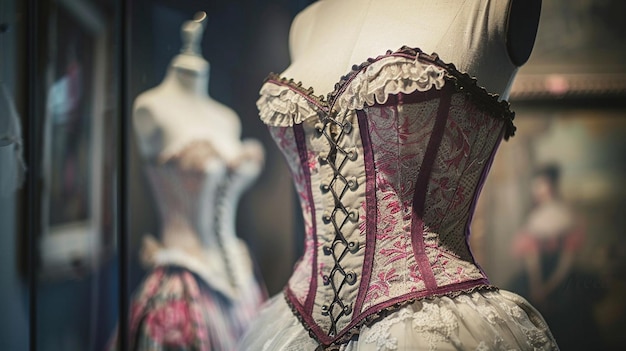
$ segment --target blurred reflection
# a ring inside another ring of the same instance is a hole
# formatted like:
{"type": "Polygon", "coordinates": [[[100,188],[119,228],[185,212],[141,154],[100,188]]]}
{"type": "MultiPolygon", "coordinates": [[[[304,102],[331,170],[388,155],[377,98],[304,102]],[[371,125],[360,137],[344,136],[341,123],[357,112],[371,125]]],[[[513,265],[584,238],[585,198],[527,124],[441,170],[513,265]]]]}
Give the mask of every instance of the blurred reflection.
{"type": "Polygon", "coordinates": [[[36,303],[33,307],[37,322],[31,338],[36,341],[36,350],[99,350],[105,344],[118,316],[118,290],[116,232],[118,195],[116,186],[118,118],[120,111],[118,100],[118,27],[120,12],[115,2],[104,0],[46,0],[37,2],[37,27],[33,24],[29,29],[36,28],[37,60],[27,60],[36,74],[36,84],[27,87],[34,91],[35,99],[29,100],[35,120],[29,120],[29,145],[31,149],[33,178],[41,182],[31,190],[38,196],[29,206],[37,207],[28,213],[35,218],[25,218],[35,229],[37,251],[31,253],[36,257],[36,303]]]}
{"type": "Polygon", "coordinates": [[[20,187],[24,180],[25,166],[22,151],[23,153],[21,125],[13,99],[0,76],[0,196],[9,196],[20,187]]]}
{"type": "Polygon", "coordinates": [[[600,298],[602,293],[601,289],[589,289],[588,286],[601,287],[599,278],[592,274],[583,272],[574,268],[574,257],[581,251],[585,234],[581,216],[574,213],[560,195],[559,189],[560,175],[560,167],[556,164],[549,164],[539,169],[534,176],[531,187],[533,206],[522,228],[516,236],[513,245],[513,253],[524,261],[523,273],[515,279],[511,288],[529,299],[542,313],[563,349],[567,350],[569,345],[597,347],[599,338],[598,329],[594,322],[591,305],[600,298]]]}
{"type": "MultiPolygon", "coordinates": [[[[48,144],[44,149],[47,153],[49,181],[49,214],[48,223],[52,226],[87,220],[89,215],[89,198],[92,191],[89,176],[91,145],[91,134],[92,103],[83,97],[84,89],[90,86],[90,82],[86,82],[82,71],[92,72],[92,67],[83,68],[86,62],[91,62],[91,50],[86,49],[82,46],[88,39],[80,32],[71,35],[60,30],[60,35],[68,40],[62,40],[63,45],[59,44],[59,59],[55,67],[51,68],[59,77],[50,87],[47,100],[49,117],[48,144]],[[81,57],[77,57],[77,51],[81,53],[81,57]]],[[[59,26],[69,32],[68,26],[59,26]]]]}

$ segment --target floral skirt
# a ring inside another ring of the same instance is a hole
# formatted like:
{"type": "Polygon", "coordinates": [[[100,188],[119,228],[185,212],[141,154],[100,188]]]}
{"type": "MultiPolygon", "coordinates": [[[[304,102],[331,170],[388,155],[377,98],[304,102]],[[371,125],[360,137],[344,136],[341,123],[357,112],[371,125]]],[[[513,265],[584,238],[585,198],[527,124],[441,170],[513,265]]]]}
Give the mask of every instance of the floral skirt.
{"type": "Polygon", "coordinates": [[[256,294],[256,298],[236,299],[228,298],[212,288],[200,277],[187,269],[175,266],[160,266],[153,269],[141,284],[131,303],[129,333],[130,350],[154,351],[161,350],[227,351],[236,349],[236,344],[251,320],[257,314],[258,306],[265,296],[260,291],[247,291],[248,294],[256,294]]]}
{"type": "MultiPolygon", "coordinates": [[[[543,318],[525,299],[511,292],[501,291],[479,291],[454,297],[441,297],[418,301],[389,314],[381,320],[361,329],[359,338],[341,346],[341,351],[436,350],[475,350],[479,351],[496,350],[558,350],[558,346],[543,318]]],[[[243,351],[297,351],[316,350],[319,345],[307,332],[288,306],[283,296],[274,296],[265,306],[251,326],[238,348],[243,351]]]]}

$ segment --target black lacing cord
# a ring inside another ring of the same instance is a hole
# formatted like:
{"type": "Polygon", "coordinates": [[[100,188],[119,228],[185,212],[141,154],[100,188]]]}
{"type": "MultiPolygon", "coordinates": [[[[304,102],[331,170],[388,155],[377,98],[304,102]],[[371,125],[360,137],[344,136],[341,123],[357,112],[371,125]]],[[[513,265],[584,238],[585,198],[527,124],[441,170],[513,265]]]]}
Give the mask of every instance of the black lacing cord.
{"type": "Polygon", "coordinates": [[[331,115],[323,119],[323,126],[319,131],[329,141],[330,149],[326,158],[320,156],[320,163],[329,165],[334,173],[329,185],[321,184],[322,192],[330,192],[334,201],[334,206],[331,214],[324,214],[322,219],[326,224],[331,223],[334,229],[335,236],[331,245],[323,248],[324,254],[332,256],[334,263],[328,276],[324,275],[323,279],[325,285],[330,285],[334,295],[333,300],[328,304],[322,306],[322,315],[328,316],[332,326],[328,332],[330,336],[337,335],[337,323],[343,317],[349,315],[352,311],[352,304],[346,304],[339,296],[345,284],[353,285],[357,281],[355,272],[346,272],[341,263],[348,253],[355,253],[358,249],[358,244],[347,240],[341,231],[349,220],[356,221],[358,214],[349,211],[341,201],[347,191],[354,188],[355,182],[347,179],[342,173],[344,166],[355,159],[356,155],[355,151],[346,150],[339,145],[344,136],[352,131],[352,125],[345,119],[347,112],[340,121],[331,115]],[[343,187],[337,192],[334,187],[339,181],[343,182],[343,187]],[[339,273],[342,277],[341,281],[337,287],[334,279],[339,273]],[[339,219],[341,214],[345,215],[343,219],[339,219]],[[335,306],[340,308],[337,314],[335,306]]]}

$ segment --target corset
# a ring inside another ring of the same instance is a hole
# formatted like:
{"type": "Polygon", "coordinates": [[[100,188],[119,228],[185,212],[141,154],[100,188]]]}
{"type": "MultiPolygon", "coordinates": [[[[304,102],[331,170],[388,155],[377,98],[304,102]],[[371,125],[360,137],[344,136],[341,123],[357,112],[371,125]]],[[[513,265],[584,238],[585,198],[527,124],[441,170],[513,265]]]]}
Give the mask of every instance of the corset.
{"type": "Polygon", "coordinates": [[[165,226],[172,225],[183,230],[189,230],[198,234],[203,244],[212,247],[217,246],[218,239],[215,232],[216,202],[220,187],[226,176],[226,165],[218,161],[210,163],[210,169],[206,171],[183,170],[175,162],[170,162],[163,165],[150,164],[146,166],[146,173],[151,184],[155,198],[159,214],[165,226]]]}
{"type": "Polygon", "coordinates": [[[388,313],[416,300],[492,288],[485,274],[474,260],[468,244],[472,214],[481,187],[500,141],[513,135],[514,129],[508,103],[478,86],[476,80],[433,55],[424,54],[420,50],[404,47],[352,67],[351,72],[339,80],[334,91],[321,98],[300,84],[272,74],[266,81],[257,103],[260,115],[285,157],[293,176],[305,221],[305,250],[283,292],[289,305],[311,335],[323,346],[345,342],[355,336],[362,325],[373,322],[388,313]]]}
{"type": "MultiPolygon", "coordinates": [[[[164,249],[155,258],[157,262],[179,265],[190,269],[201,276],[211,287],[218,290],[228,296],[253,297],[256,308],[262,295],[253,274],[252,265],[246,245],[237,236],[235,232],[236,209],[242,194],[258,176],[261,166],[260,161],[246,159],[239,162],[236,167],[228,169],[225,162],[216,157],[208,161],[204,170],[195,170],[183,169],[174,159],[161,165],[151,164],[146,165],[146,173],[151,184],[164,230],[175,232],[189,232],[198,236],[204,254],[200,261],[187,253],[164,249]]],[[[242,144],[245,149],[260,147],[257,142],[250,140],[242,144]]],[[[202,143],[209,141],[198,141],[185,148],[203,147],[202,143]]]]}

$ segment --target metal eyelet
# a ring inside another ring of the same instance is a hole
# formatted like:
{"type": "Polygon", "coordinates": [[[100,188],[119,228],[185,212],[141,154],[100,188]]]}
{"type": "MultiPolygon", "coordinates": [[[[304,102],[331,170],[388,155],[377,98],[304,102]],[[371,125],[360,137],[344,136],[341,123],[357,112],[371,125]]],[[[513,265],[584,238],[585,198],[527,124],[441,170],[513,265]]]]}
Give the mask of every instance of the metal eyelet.
{"type": "Polygon", "coordinates": [[[327,246],[323,246],[323,251],[324,255],[328,256],[332,254],[332,252],[331,248],[327,246]]]}
{"type": "Polygon", "coordinates": [[[356,149],[351,149],[346,156],[349,160],[354,161],[356,160],[358,156],[357,155],[356,149]]]}
{"type": "Polygon", "coordinates": [[[357,276],[356,273],[352,272],[349,272],[345,277],[346,281],[349,285],[353,285],[355,284],[357,280],[357,276]]]}
{"type": "Polygon", "coordinates": [[[324,124],[319,122],[317,123],[316,123],[314,127],[318,134],[318,136],[321,136],[323,132],[324,126],[324,124]]]}
{"type": "Polygon", "coordinates": [[[331,216],[328,214],[324,214],[322,217],[322,219],[323,223],[327,224],[331,222],[331,216]]]}
{"type": "Polygon", "coordinates": [[[353,191],[355,191],[358,187],[358,183],[356,177],[352,177],[347,183],[349,189],[353,191]]]}
{"type": "Polygon", "coordinates": [[[346,121],[343,125],[342,127],[344,132],[347,134],[350,134],[353,129],[352,124],[348,121],[346,121]]]}
{"type": "Polygon", "coordinates": [[[357,222],[359,218],[357,210],[351,210],[348,215],[349,220],[353,222],[357,222]]]}
{"type": "Polygon", "coordinates": [[[360,246],[358,242],[349,242],[348,245],[348,250],[352,253],[354,254],[355,253],[360,249],[360,246]]]}

